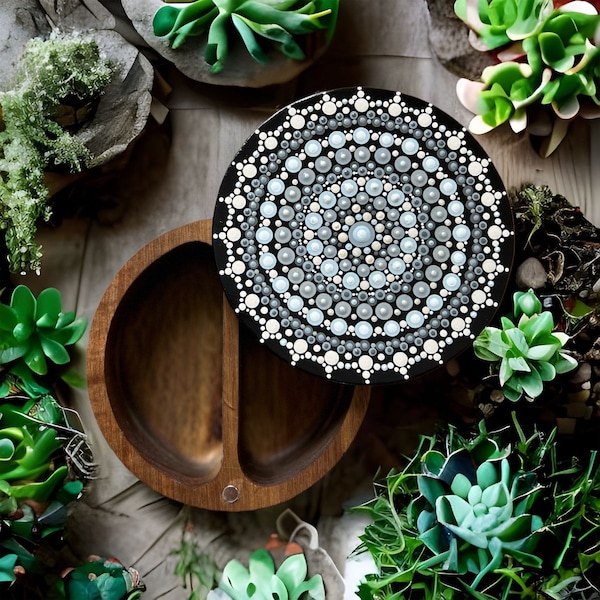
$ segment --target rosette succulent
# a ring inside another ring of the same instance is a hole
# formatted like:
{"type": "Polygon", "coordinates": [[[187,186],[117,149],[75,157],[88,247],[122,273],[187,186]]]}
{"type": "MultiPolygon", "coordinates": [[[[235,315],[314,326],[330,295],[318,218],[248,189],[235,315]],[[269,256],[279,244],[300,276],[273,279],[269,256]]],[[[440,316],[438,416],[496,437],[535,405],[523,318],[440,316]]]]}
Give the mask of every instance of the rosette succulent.
{"type": "Polygon", "coordinates": [[[486,575],[499,567],[511,556],[526,566],[541,568],[541,559],[533,554],[538,538],[535,534],[543,525],[542,518],[529,512],[539,489],[535,474],[513,470],[508,461],[495,447],[490,454],[490,445],[474,447],[471,452],[461,450],[446,457],[437,450],[428,451],[422,458],[424,473],[418,479],[418,487],[428,504],[418,515],[417,526],[421,539],[443,564],[445,570],[461,574],[471,573],[475,576],[471,587],[475,590],[486,575]]]}
{"type": "Polygon", "coordinates": [[[561,459],[558,452],[556,430],[545,434],[534,427],[523,429],[513,412],[511,425],[490,432],[482,420],[477,431],[464,438],[453,425],[436,435],[422,437],[414,455],[403,468],[392,470],[383,481],[375,481],[375,498],[354,510],[367,514],[372,519],[360,537],[361,543],[356,552],[369,551],[377,568],[377,572],[365,577],[357,591],[361,600],[499,600],[522,600],[526,598],[594,598],[592,582],[600,568],[600,462],[596,450],[580,462],[574,458],[561,459]],[[587,595],[567,596],[568,590],[588,590],[587,595]]]}
{"type": "MultiPolygon", "coordinates": [[[[471,27],[482,49],[496,51],[500,63],[484,69],[480,81],[460,79],[457,85],[457,93],[462,103],[476,115],[468,127],[475,133],[485,133],[508,121],[515,132],[522,132],[528,125],[528,109],[535,103],[550,107],[558,120],[569,121],[583,111],[587,117],[597,116],[600,103],[597,87],[600,82],[600,52],[596,41],[600,18],[595,7],[591,3],[579,0],[556,7],[551,0],[456,0],[455,13],[471,27]]],[[[566,131],[565,127],[557,127],[559,131],[566,131]]]]}
{"type": "Polygon", "coordinates": [[[204,58],[211,67],[211,72],[217,73],[222,70],[229,51],[230,41],[230,32],[235,31],[253,59],[260,63],[268,62],[267,46],[274,44],[286,56],[295,60],[304,60],[305,54],[295,37],[326,29],[328,42],[331,37],[336,23],[339,0],[197,0],[181,7],[169,4],[158,9],[153,20],[153,29],[156,36],[165,38],[173,50],[181,47],[189,37],[208,36],[204,58]]]}
{"type": "Polygon", "coordinates": [[[499,382],[505,397],[512,401],[517,401],[525,394],[527,398],[533,399],[541,395],[545,383],[554,379],[557,375],[573,370],[578,362],[563,349],[569,337],[562,332],[556,331],[552,313],[548,311],[539,312],[542,305],[531,289],[527,292],[518,292],[513,296],[514,310],[514,318],[518,320],[516,324],[509,318],[505,316],[501,318],[502,328],[486,327],[474,341],[473,348],[475,355],[479,358],[493,363],[492,370],[498,374],[499,382]]]}
{"type": "Polygon", "coordinates": [[[80,340],[84,333],[87,325],[85,319],[77,319],[74,311],[63,312],[61,294],[56,288],[45,288],[36,298],[28,287],[20,285],[13,291],[9,305],[0,304],[0,365],[5,365],[5,369],[14,373],[26,381],[34,381],[34,375],[46,375],[48,371],[48,361],[57,365],[67,365],[71,359],[67,348],[80,340]]]}

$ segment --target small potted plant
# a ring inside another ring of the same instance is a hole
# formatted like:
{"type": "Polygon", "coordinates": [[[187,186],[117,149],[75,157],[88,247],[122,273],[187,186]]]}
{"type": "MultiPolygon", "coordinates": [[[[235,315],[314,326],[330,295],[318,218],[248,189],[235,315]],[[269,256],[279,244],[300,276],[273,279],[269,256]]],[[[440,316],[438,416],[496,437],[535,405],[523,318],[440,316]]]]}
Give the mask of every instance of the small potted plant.
{"type": "Polygon", "coordinates": [[[483,69],[480,81],[461,78],[457,85],[458,98],[475,115],[468,127],[475,134],[484,134],[507,122],[516,133],[528,131],[543,140],[539,150],[543,157],[554,151],[567,132],[569,123],[578,116],[593,118],[598,117],[597,70],[600,58],[595,36],[600,20],[596,7],[590,1],[555,2],[551,0],[517,1],[513,0],[499,1],[456,0],[455,12],[472,30],[471,40],[478,49],[493,53],[497,63],[483,69]]]}
{"type": "Polygon", "coordinates": [[[596,450],[580,461],[560,451],[554,432],[544,433],[531,426],[526,432],[513,415],[513,422],[499,431],[488,431],[483,420],[476,430],[462,436],[454,426],[447,426],[439,434],[423,437],[415,454],[404,467],[392,471],[377,485],[374,499],[356,509],[371,515],[372,521],[365,529],[358,551],[369,551],[378,571],[365,579],[358,590],[360,599],[392,598],[396,599],[493,600],[519,598],[596,598],[598,593],[600,562],[600,461],[596,450]]]}

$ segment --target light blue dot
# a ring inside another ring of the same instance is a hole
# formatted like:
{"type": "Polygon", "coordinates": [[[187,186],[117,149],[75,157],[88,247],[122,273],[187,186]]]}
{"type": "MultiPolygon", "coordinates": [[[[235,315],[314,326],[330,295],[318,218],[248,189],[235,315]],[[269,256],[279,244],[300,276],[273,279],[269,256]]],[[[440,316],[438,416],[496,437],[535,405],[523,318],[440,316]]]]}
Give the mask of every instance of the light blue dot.
{"type": "Polygon", "coordinates": [[[413,287],[413,293],[416,298],[422,299],[427,297],[430,292],[430,288],[428,284],[421,281],[416,283],[413,287]]]}
{"type": "Polygon", "coordinates": [[[268,270],[274,268],[277,263],[276,256],[271,253],[263,253],[259,259],[259,263],[263,269],[268,270]]]}
{"type": "Polygon", "coordinates": [[[270,228],[266,227],[261,227],[257,229],[255,236],[258,243],[263,244],[268,244],[273,238],[273,232],[270,228]]]}
{"type": "Polygon", "coordinates": [[[289,280],[285,277],[281,276],[277,276],[272,282],[272,287],[275,292],[282,294],[286,292],[289,288],[289,280]]]}
{"type": "Polygon", "coordinates": [[[460,251],[456,251],[452,253],[451,257],[451,261],[454,265],[461,266],[465,264],[467,259],[466,255],[462,252],[460,251]]]}
{"type": "Polygon", "coordinates": [[[315,230],[319,229],[323,223],[323,219],[320,213],[313,213],[306,214],[305,222],[306,226],[310,229],[315,230]]]}
{"type": "Polygon", "coordinates": [[[334,277],[338,273],[339,267],[337,261],[332,259],[327,259],[322,262],[320,266],[320,270],[323,275],[327,277],[334,277]]]}
{"type": "Polygon", "coordinates": [[[379,289],[385,286],[387,282],[385,274],[380,271],[373,271],[369,276],[368,280],[370,285],[375,289],[379,289]]]}
{"type": "Polygon", "coordinates": [[[397,189],[393,189],[388,193],[387,198],[388,203],[392,206],[397,207],[403,203],[405,199],[405,195],[402,191],[397,189]]]}
{"type": "Polygon", "coordinates": [[[396,257],[389,261],[388,266],[390,272],[395,275],[399,275],[405,272],[406,266],[405,261],[400,258],[396,257]]]}
{"type": "Polygon", "coordinates": [[[408,155],[413,155],[417,153],[419,149],[419,144],[417,140],[413,138],[406,138],[402,143],[401,147],[403,152],[408,155]]]}
{"type": "Polygon", "coordinates": [[[344,319],[340,318],[336,318],[332,320],[330,327],[331,332],[335,335],[338,336],[344,335],[348,329],[348,324],[344,319]]]}
{"type": "Polygon", "coordinates": [[[447,178],[440,182],[439,187],[440,191],[447,196],[449,196],[455,193],[457,189],[457,183],[453,179],[447,178]]]}
{"type": "Polygon", "coordinates": [[[399,218],[400,224],[404,227],[412,227],[416,224],[417,220],[416,215],[411,212],[405,212],[400,215],[400,220],[399,218]]]}
{"type": "Polygon", "coordinates": [[[306,245],[307,250],[309,254],[315,256],[321,253],[323,249],[323,245],[321,241],[317,239],[314,239],[309,241],[306,245]]]}
{"type": "Polygon", "coordinates": [[[390,147],[394,145],[395,138],[394,137],[391,133],[385,132],[380,135],[379,140],[379,144],[385,148],[386,148],[390,147]]]}
{"type": "Polygon", "coordinates": [[[288,309],[294,312],[299,312],[304,306],[304,300],[300,296],[294,295],[287,300],[287,305],[288,309]]]}
{"type": "Polygon", "coordinates": [[[437,311],[441,309],[443,305],[443,300],[440,296],[436,294],[432,294],[426,299],[426,304],[429,309],[433,311],[437,311]]]}
{"type": "Polygon", "coordinates": [[[260,204],[260,212],[262,216],[266,218],[270,218],[274,217],[277,213],[277,205],[273,202],[267,201],[260,204]]]}
{"type": "Polygon", "coordinates": [[[463,224],[458,224],[460,225],[455,226],[453,230],[452,234],[455,240],[461,242],[467,241],[470,237],[470,231],[467,226],[463,224]]]}
{"type": "Polygon", "coordinates": [[[439,161],[436,157],[432,156],[428,156],[423,159],[422,163],[423,167],[426,171],[431,173],[437,171],[439,165],[439,161]]]}
{"type": "Polygon", "coordinates": [[[383,189],[383,183],[380,179],[372,178],[367,181],[365,185],[365,189],[370,196],[377,196],[382,193],[383,189]]]}
{"type": "Polygon", "coordinates": [[[358,184],[353,180],[348,179],[343,181],[341,185],[341,190],[343,195],[347,197],[351,197],[355,196],[358,190],[358,184]]]}
{"type": "Polygon", "coordinates": [[[284,192],[285,188],[285,184],[280,178],[274,178],[269,181],[267,185],[267,189],[271,194],[276,195],[280,195],[284,192]]]}
{"type": "Polygon", "coordinates": [[[332,208],[336,203],[336,196],[330,191],[327,190],[322,192],[319,196],[319,202],[320,206],[326,209],[332,208]]]}
{"type": "Polygon", "coordinates": [[[345,165],[349,163],[352,159],[352,155],[349,150],[345,148],[342,148],[336,151],[335,157],[336,161],[339,165],[345,165]]]}
{"type": "Polygon", "coordinates": [[[443,285],[446,290],[451,291],[455,291],[459,288],[461,284],[461,280],[455,273],[449,273],[443,277],[443,285]]]}
{"type": "Polygon", "coordinates": [[[334,131],[329,134],[328,141],[331,147],[336,148],[341,148],[346,143],[346,138],[344,134],[338,131],[334,131]]]}
{"type": "Polygon", "coordinates": [[[365,321],[358,321],[354,327],[356,336],[361,339],[368,339],[372,336],[373,332],[373,327],[369,322],[365,321]]]}
{"type": "Polygon", "coordinates": [[[363,127],[359,127],[354,130],[353,134],[353,138],[355,142],[359,144],[363,144],[367,143],[370,139],[370,134],[369,130],[363,127]]]}
{"type": "Polygon", "coordinates": [[[360,283],[360,279],[356,273],[352,272],[347,272],[343,277],[343,286],[347,289],[352,290],[356,288],[360,283]]]}
{"type": "Polygon", "coordinates": [[[406,320],[409,327],[415,328],[420,327],[424,322],[424,316],[421,312],[416,310],[411,310],[406,316],[406,320]]]}
{"type": "Polygon", "coordinates": [[[342,317],[345,318],[350,316],[351,312],[351,307],[349,303],[344,301],[338,303],[335,308],[335,313],[338,317],[342,317]]]}
{"type": "Polygon", "coordinates": [[[459,216],[463,214],[464,210],[464,206],[461,202],[457,200],[452,200],[448,205],[448,211],[450,215],[455,216],[459,216]]]}
{"type": "Polygon", "coordinates": [[[395,321],[387,321],[383,327],[385,334],[391,337],[395,337],[399,334],[401,329],[399,323],[395,321]]]}
{"type": "Polygon", "coordinates": [[[406,253],[410,253],[414,252],[417,248],[417,243],[415,239],[410,237],[404,237],[400,242],[400,247],[402,251],[406,253]]]}
{"type": "Polygon", "coordinates": [[[285,166],[288,171],[292,173],[297,173],[302,167],[302,161],[298,157],[294,156],[289,156],[285,162],[285,166]]]}
{"type": "Polygon", "coordinates": [[[322,148],[321,144],[316,140],[311,140],[306,143],[305,148],[306,156],[315,157],[321,154],[322,148]]]}

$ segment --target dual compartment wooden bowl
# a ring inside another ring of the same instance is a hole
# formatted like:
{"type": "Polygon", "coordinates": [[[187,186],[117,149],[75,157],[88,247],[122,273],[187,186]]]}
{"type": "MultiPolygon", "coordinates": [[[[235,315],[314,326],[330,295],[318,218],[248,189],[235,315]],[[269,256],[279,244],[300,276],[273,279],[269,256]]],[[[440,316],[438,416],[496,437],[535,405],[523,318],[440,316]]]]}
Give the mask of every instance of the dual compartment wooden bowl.
{"type": "Polygon", "coordinates": [[[243,327],[224,296],[211,248],[212,221],[206,219],[183,226],[159,237],[138,252],[121,269],[104,294],[91,325],[87,359],[89,397],[101,430],[116,455],[138,478],[163,495],[189,505],[213,510],[240,511],[275,505],[299,494],[325,475],[336,464],[352,442],[368,408],[370,387],[338,384],[291,366],[260,344],[255,335],[243,327]]]}

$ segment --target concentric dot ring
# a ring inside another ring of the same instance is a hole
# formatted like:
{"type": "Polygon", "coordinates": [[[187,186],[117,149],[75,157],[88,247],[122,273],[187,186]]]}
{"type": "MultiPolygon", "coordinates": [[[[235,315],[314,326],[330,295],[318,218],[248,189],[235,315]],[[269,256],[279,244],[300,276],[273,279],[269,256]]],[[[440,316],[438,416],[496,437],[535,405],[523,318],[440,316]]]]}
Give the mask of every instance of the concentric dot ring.
{"type": "Polygon", "coordinates": [[[240,150],[223,178],[213,220],[213,241],[217,266],[225,292],[236,313],[267,346],[294,366],[340,382],[358,384],[390,383],[423,374],[464,350],[491,320],[506,289],[514,252],[513,220],[506,191],[491,161],[470,134],[452,118],[430,104],[399,92],[362,88],[327,91],[292,103],[261,125],[240,150]]]}

